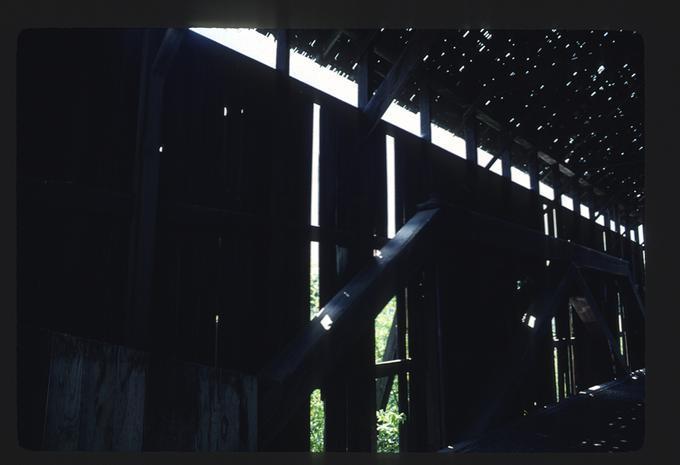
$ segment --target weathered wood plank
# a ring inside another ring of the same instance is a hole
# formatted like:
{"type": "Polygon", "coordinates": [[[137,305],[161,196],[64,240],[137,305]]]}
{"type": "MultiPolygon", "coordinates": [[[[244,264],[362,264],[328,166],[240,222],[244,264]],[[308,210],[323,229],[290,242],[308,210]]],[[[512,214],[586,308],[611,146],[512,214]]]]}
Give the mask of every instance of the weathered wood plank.
{"type": "Polygon", "coordinates": [[[50,450],[77,450],[79,443],[81,408],[81,394],[83,363],[83,346],[81,341],[75,338],[55,334],[51,336],[50,364],[47,394],[46,414],[43,441],[43,449],[50,450]]]}

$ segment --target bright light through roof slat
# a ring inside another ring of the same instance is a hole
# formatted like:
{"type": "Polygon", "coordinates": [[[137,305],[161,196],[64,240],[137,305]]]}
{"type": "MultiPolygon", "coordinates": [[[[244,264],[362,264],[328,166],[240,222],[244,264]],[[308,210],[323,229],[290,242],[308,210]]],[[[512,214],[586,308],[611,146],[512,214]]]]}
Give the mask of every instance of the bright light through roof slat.
{"type": "Polygon", "coordinates": [[[638,236],[638,241],[640,244],[644,244],[645,242],[645,238],[644,233],[643,226],[641,223],[638,227],[638,231],[637,238],[638,236]]]}
{"type": "Polygon", "coordinates": [[[396,233],[396,213],[395,190],[395,142],[392,136],[386,135],[386,173],[387,195],[387,237],[390,238],[394,237],[396,233]]]}
{"type": "Polygon", "coordinates": [[[551,200],[554,200],[554,191],[551,187],[540,181],[539,182],[539,194],[551,200]]]}
{"type": "MultiPolygon", "coordinates": [[[[489,162],[494,158],[492,154],[482,149],[478,149],[478,165],[482,167],[486,167],[489,162]]],[[[489,169],[489,171],[495,173],[493,174],[502,175],[502,163],[499,157],[494,162],[489,169]]]]}
{"type": "Polygon", "coordinates": [[[319,65],[311,59],[291,49],[290,54],[289,72],[290,76],[326,93],[355,107],[358,107],[358,87],[356,83],[343,76],[329,68],[323,67],[319,65]]]}
{"type": "Polygon", "coordinates": [[[515,167],[511,167],[511,180],[516,183],[530,190],[530,178],[528,174],[515,167]]]}
{"type": "Polygon", "coordinates": [[[500,159],[497,159],[491,167],[489,168],[491,172],[492,172],[500,176],[502,176],[502,163],[500,159]]]}
{"type": "MultiPolygon", "coordinates": [[[[327,67],[322,67],[311,59],[291,50],[290,55],[290,76],[303,82],[353,106],[358,107],[358,88],[356,83],[327,67]]],[[[276,40],[272,35],[266,36],[253,29],[227,28],[191,28],[192,31],[232,49],[274,69],[276,61],[276,40]]],[[[393,101],[383,116],[383,120],[412,134],[420,137],[420,115],[403,108],[393,101]]],[[[465,140],[434,124],[431,124],[432,143],[461,158],[465,159],[465,140]]],[[[511,180],[528,189],[530,188],[529,176],[516,167],[511,167],[511,180]]],[[[554,193],[553,189],[539,181],[539,194],[554,201],[554,193]]],[[[478,164],[484,167],[492,158],[492,154],[478,148],[478,164]]],[[[502,173],[502,163],[498,159],[489,170],[501,176],[502,173]]],[[[563,195],[561,201],[564,206],[573,211],[573,199],[563,195]]],[[[644,235],[641,224],[638,228],[637,240],[644,244],[644,235]]],[[[580,214],[587,218],[590,214],[587,206],[581,205],[580,214]]],[[[604,220],[601,215],[595,222],[604,226],[604,220]]]]}
{"type": "Polygon", "coordinates": [[[583,204],[581,204],[580,207],[580,215],[586,218],[590,218],[590,208],[583,204]]]}
{"type": "Polygon", "coordinates": [[[273,36],[266,36],[258,32],[254,29],[228,28],[191,28],[190,30],[260,62],[272,68],[276,67],[276,41],[273,36]]]}
{"type": "Polygon", "coordinates": [[[317,104],[313,104],[313,132],[312,155],[312,169],[311,202],[311,225],[315,226],[319,226],[319,205],[318,201],[319,195],[319,162],[320,114],[320,106],[317,104]]]}
{"type": "Polygon", "coordinates": [[[420,113],[414,113],[402,107],[393,101],[382,116],[382,120],[383,120],[408,132],[417,136],[420,136],[420,113]]]}
{"type": "Polygon", "coordinates": [[[568,209],[573,211],[574,210],[573,199],[563,194],[562,196],[561,194],[561,205],[568,209]]]}
{"type": "Polygon", "coordinates": [[[478,156],[478,165],[482,167],[485,167],[489,161],[493,158],[493,156],[487,152],[483,150],[478,148],[477,150],[478,156]]]}
{"type": "Polygon", "coordinates": [[[461,158],[465,158],[465,140],[434,124],[431,124],[432,138],[432,143],[444,149],[461,158]]]}

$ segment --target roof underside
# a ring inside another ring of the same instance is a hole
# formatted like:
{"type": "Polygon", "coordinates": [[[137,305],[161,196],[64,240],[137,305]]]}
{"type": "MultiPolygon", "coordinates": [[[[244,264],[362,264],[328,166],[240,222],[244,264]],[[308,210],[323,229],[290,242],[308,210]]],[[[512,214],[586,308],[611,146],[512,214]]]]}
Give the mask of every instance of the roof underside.
{"type": "MultiPolygon", "coordinates": [[[[408,82],[398,91],[397,103],[417,113],[420,89],[426,81],[431,89],[432,101],[431,116],[434,123],[462,137],[462,114],[471,109],[479,121],[479,145],[494,156],[499,153],[503,131],[515,140],[512,151],[514,166],[525,167],[529,155],[539,151],[539,177],[553,188],[556,183],[556,170],[548,166],[559,162],[559,187],[564,194],[577,195],[594,210],[616,208],[631,226],[643,223],[644,207],[643,63],[641,37],[633,32],[615,31],[504,31],[480,29],[439,31],[408,82]]],[[[357,62],[365,53],[369,64],[369,92],[374,91],[381,83],[416,31],[383,29],[376,30],[289,30],[290,47],[356,81],[357,62]]]]}

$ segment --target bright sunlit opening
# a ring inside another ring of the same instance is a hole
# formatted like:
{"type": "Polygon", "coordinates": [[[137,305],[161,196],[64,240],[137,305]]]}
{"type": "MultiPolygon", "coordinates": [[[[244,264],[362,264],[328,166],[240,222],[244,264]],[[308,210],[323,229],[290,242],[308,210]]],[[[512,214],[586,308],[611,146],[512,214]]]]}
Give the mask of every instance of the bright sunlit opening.
{"type": "Polygon", "coordinates": [[[465,159],[465,141],[451,132],[444,129],[434,124],[431,124],[432,139],[432,143],[449,152],[461,158],[465,159]]]}
{"type": "Polygon", "coordinates": [[[530,315],[528,319],[527,325],[531,328],[534,328],[536,320],[536,318],[535,317],[530,315]]]}
{"type": "Polygon", "coordinates": [[[420,113],[414,113],[399,105],[394,100],[387,109],[382,117],[383,120],[410,133],[420,137],[420,113]]]}
{"type": "Polygon", "coordinates": [[[311,190],[311,225],[315,226],[319,226],[319,153],[320,108],[318,104],[313,104],[313,129],[312,152],[312,167],[311,190]]]}
{"type": "Polygon", "coordinates": [[[637,231],[638,243],[643,244],[645,243],[645,239],[644,235],[643,226],[641,223],[638,227],[637,231]]]}
{"type": "Polygon", "coordinates": [[[387,238],[393,238],[396,232],[395,192],[395,142],[393,136],[386,135],[386,160],[387,194],[387,238]]]}
{"type": "MultiPolygon", "coordinates": [[[[478,165],[482,167],[486,167],[489,162],[494,158],[492,154],[482,149],[478,148],[477,153],[478,151],[478,165]]],[[[502,176],[502,166],[500,158],[496,158],[493,163],[489,169],[489,171],[502,176]]]]}
{"type": "Polygon", "coordinates": [[[313,60],[296,51],[290,50],[289,75],[294,78],[326,93],[354,107],[358,107],[358,87],[356,83],[341,75],[329,67],[322,67],[313,60]]]}
{"type": "Polygon", "coordinates": [[[276,40],[272,35],[266,36],[258,32],[254,29],[236,28],[191,28],[190,30],[221,44],[231,49],[249,57],[272,68],[276,67],[276,40]]]}
{"type": "Polygon", "coordinates": [[[530,178],[528,174],[519,169],[515,167],[511,167],[511,180],[517,184],[518,184],[525,188],[530,189],[530,178]]]}
{"type": "Polygon", "coordinates": [[[561,194],[561,202],[562,206],[568,209],[573,211],[574,210],[573,199],[563,194],[562,196],[561,194]]]}
{"type": "MultiPolygon", "coordinates": [[[[356,108],[358,104],[358,84],[329,66],[324,67],[297,51],[290,50],[289,75],[356,108]]],[[[240,28],[191,28],[192,31],[249,57],[272,68],[276,67],[276,40],[274,36],[261,34],[254,29],[240,28]]],[[[383,120],[416,136],[420,136],[420,114],[411,112],[393,101],[382,117],[383,120]]],[[[466,159],[465,140],[440,126],[431,123],[432,143],[445,150],[461,158],[466,159]]],[[[311,224],[318,227],[318,209],[319,105],[314,105],[314,130],[312,170],[312,201],[311,224]]],[[[530,179],[527,173],[516,167],[511,167],[511,181],[530,190],[530,179]]],[[[554,189],[539,181],[539,195],[555,201],[554,189]]],[[[493,159],[493,155],[484,150],[478,148],[478,164],[484,167],[493,159]]],[[[574,200],[562,194],[560,203],[567,209],[574,211],[574,200]]],[[[488,170],[498,175],[502,175],[502,162],[497,158],[488,170]]],[[[588,207],[581,203],[579,214],[589,219],[591,213],[588,207]]],[[[644,235],[640,224],[635,235],[639,244],[644,244],[644,235]]],[[[605,226],[605,219],[601,216],[595,220],[597,224],[605,226]]],[[[394,140],[388,140],[388,164],[389,162],[389,145],[394,146],[394,140]]],[[[611,222],[610,228],[616,232],[616,226],[611,222]]],[[[390,201],[393,215],[394,211],[393,201],[390,201]]],[[[224,108],[225,116],[228,110],[224,108]]]]}
{"type": "Polygon", "coordinates": [[[551,200],[554,200],[554,189],[550,187],[544,183],[540,181],[539,182],[539,194],[551,200]]]}
{"type": "Polygon", "coordinates": [[[333,321],[329,315],[325,314],[320,320],[320,324],[326,331],[330,330],[331,327],[333,323],[333,321]]]}

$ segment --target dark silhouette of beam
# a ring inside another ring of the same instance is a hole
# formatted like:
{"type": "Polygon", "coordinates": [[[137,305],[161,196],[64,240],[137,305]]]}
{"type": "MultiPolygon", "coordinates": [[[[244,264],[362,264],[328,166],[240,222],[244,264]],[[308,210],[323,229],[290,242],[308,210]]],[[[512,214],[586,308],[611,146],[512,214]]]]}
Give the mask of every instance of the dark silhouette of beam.
{"type": "Polygon", "coordinates": [[[134,345],[141,347],[148,338],[148,327],[150,315],[151,291],[157,217],[162,124],[162,115],[165,79],[177,51],[186,33],[181,30],[167,29],[147,74],[142,78],[138,130],[138,151],[139,169],[134,216],[131,229],[131,239],[132,245],[130,259],[129,287],[128,294],[130,301],[128,318],[129,337],[134,345]]]}
{"type": "Polygon", "coordinates": [[[261,403],[261,423],[264,433],[264,442],[272,438],[284,428],[292,411],[308,398],[313,389],[318,386],[326,373],[330,372],[358,335],[370,327],[378,313],[394,294],[394,289],[402,287],[413,270],[418,269],[427,259],[433,228],[440,212],[439,207],[419,212],[397,232],[396,236],[380,250],[380,256],[376,257],[329,301],[301,333],[289,344],[287,348],[261,371],[259,377],[263,395],[261,403]],[[331,334],[345,342],[344,349],[331,353],[327,350],[331,334]]]}
{"type": "Polygon", "coordinates": [[[289,32],[285,29],[276,29],[276,69],[287,75],[289,74],[290,57],[289,44],[289,32]]]}
{"type": "Polygon", "coordinates": [[[424,54],[436,36],[432,31],[416,31],[406,47],[396,60],[384,80],[367,103],[362,109],[367,116],[371,126],[378,122],[389,106],[403,87],[421,61],[424,54]]]}

